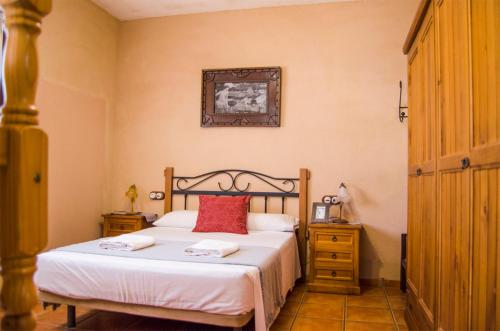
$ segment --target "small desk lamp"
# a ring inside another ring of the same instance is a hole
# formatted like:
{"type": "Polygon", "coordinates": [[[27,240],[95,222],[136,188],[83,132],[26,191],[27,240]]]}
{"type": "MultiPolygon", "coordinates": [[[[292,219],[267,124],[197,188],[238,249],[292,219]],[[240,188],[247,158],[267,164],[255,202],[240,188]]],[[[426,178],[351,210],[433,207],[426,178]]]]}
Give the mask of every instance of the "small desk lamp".
{"type": "Polygon", "coordinates": [[[340,205],[339,208],[339,217],[333,217],[331,218],[332,222],[337,223],[348,223],[348,221],[344,219],[342,219],[342,211],[343,205],[344,203],[348,203],[351,201],[351,197],[347,190],[346,184],[342,183],[341,183],[338,190],[336,197],[336,202],[332,204],[340,205]]]}

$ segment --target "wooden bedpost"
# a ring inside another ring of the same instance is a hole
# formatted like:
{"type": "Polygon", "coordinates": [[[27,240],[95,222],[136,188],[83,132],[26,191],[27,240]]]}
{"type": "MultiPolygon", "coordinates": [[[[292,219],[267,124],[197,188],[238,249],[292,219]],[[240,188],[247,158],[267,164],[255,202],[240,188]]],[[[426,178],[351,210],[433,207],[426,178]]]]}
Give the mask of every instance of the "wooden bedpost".
{"type": "Polygon", "coordinates": [[[37,293],[32,279],[36,268],[36,256],[47,244],[47,153],[48,141],[47,136],[38,126],[38,113],[35,104],[38,74],[38,64],[36,40],[41,30],[41,19],[51,11],[51,0],[1,0],[6,16],[6,24],[8,32],[8,38],[5,61],[6,104],[4,108],[0,132],[0,172],[0,252],[3,282],[1,300],[5,314],[1,326],[1,330],[34,330],[36,323],[31,312],[37,302],[37,293]]]}
{"type": "Polygon", "coordinates": [[[307,261],[307,223],[308,203],[307,199],[308,195],[308,189],[309,171],[305,168],[300,168],[299,185],[299,216],[300,220],[299,227],[298,239],[299,247],[299,253],[301,265],[302,277],[303,282],[307,279],[306,275],[307,261]]]}
{"type": "Polygon", "coordinates": [[[172,211],[172,200],[173,178],[173,167],[166,167],[164,171],[165,181],[165,190],[164,209],[164,213],[167,213],[172,211]]]}

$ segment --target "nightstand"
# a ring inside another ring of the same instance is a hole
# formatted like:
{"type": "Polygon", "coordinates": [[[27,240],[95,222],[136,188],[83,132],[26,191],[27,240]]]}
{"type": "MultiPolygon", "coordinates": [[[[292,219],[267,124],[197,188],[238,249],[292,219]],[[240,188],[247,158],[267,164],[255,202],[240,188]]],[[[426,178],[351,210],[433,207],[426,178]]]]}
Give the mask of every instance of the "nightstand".
{"type": "Polygon", "coordinates": [[[104,237],[107,237],[119,235],[136,231],[150,227],[152,224],[147,222],[145,217],[141,214],[133,215],[109,214],[104,214],[103,217],[104,217],[103,234],[104,237]]]}
{"type": "Polygon", "coordinates": [[[309,233],[310,255],[310,269],[307,287],[309,291],[316,292],[320,292],[350,294],[360,294],[359,277],[359,236],[362,225],[358,223],[337,224],[331,223],[326,224],[310,224],[308,229],[309,233]]]}

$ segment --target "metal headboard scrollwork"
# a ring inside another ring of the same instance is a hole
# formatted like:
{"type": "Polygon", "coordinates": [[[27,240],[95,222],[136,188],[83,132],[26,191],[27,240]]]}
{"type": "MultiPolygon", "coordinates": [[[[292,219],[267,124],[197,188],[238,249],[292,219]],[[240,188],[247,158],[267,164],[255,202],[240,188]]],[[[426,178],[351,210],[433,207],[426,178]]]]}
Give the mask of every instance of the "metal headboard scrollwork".
{"type": "Polygon", "coordinates": [[[305,168],[299,168],[299,178],[275,177],[269,175],[254,171],[235,169],[218,170],[209,172],[195,176],[174,176],[174,167],[166,167],[164,171],[165,182],[164,209],[164,213],[172,212],[173,196],[178,195],[184,196],[184,209],[187,209],[188,197],[192,195],[204,195],[227,196],[249,195],[253,197],[262,197],[264,200],[264,209],[267,214],[268,210],[268,200],[271,198],[281,198],[281,212],[285,213],[285,200],[288,198],[298,198],[298,206],[299,226],[296,233],[302,274],[302,278],[306,280],[307,242],[306,234],[307,230],[308,200],[308,183],[310,175],[309,170],[305,168]],[[211,187],[217,186],[219,190],[201,190],[204,183],[211,187]],[[260,189],[252,191],[252,183],[260,189]],[[261,186],[267,188],[260,192],[261,186]]]}
{"type": "Polygon", "coordinates": [[[209,172],[195,176],[173,176],[173,186],[172,195],[184,195],[184,208],[187,209],[188,195],[206,195],[227,196],[248,195],[264,198],[264,211],[267,212],[268,206],[268,199],[271,197],[281,197],[281,209],[283,214],[285,210],[285,199],[289,197],[294,198],[298,198],[297,185],[299,178],[291,178],[275,177],[258,172],[238,169],[226,169],[209,172]],[[263,183],[271,189],[271,191],[250,191],[252,183],[250,179],[263,183]],[[200,185],[211,180],[216,181],[220,190],[196,190],[200,185]],[[241,183],[245,176],[250,178],[246,183],[241,183]],[[229,183],[223,184],[219,181],[223,179],[229,183]]]}

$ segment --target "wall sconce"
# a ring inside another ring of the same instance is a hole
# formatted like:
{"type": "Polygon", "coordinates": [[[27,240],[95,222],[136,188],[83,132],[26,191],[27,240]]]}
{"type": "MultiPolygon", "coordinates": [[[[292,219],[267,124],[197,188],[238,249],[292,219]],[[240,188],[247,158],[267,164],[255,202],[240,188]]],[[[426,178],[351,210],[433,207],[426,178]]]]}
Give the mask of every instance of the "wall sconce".
{"type": "Polygon", "coordinates": [[[408,106],[403,106],[401,105],[402,89],[402,81],[399,81],[400,92],[399,97],[399,120],[402,124],[405,118],[408,118],[408,116],[405,111],[402,111],[402,109],[408,109],[408,106]]]}
{"type": "Polygon", "coordinates": [[[161,191],[153,191],[149,193],[149,196],[150,200],[164,200],[165,198],[165,193],[161,191]]]}

